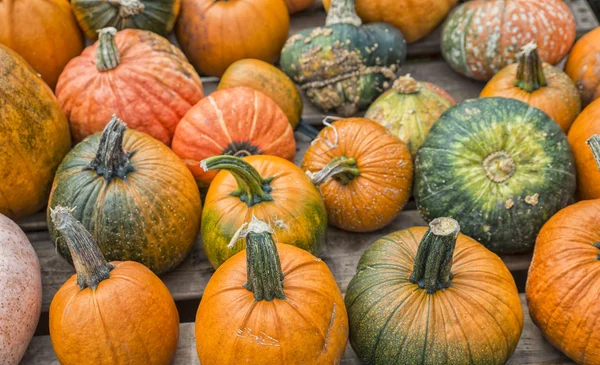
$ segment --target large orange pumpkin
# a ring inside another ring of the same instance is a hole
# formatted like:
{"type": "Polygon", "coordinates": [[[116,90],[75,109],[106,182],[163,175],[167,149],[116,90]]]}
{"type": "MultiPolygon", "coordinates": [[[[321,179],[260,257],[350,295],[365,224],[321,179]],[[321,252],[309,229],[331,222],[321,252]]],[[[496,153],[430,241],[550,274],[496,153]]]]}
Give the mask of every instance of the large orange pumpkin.
{"type": "Polygon", "coordinates": [[[565,72],[569,75],[580,91],[584,104],[587,105],[600,96],[600,27],[597,27],[580,38],[575,44],[571,50],[565,68],[565,72]]]}
{"type": "Polygon", "coordinates": [[[182,49],[199,72],[214,76],[221,76],[230,65],[236,61],[247,58],[254,58],[272,63],[276,61],[286,40],[289,28],[289,16],[287,8],[283,0],[244,0],[226,1],[204,0],[182,0],[181,11],[176,28],[177,37],[182,49]]]}
{"type": "Polygon", "coordinates": [[[272,236],[273,230],[264,222],[254,219],[242,236],[246,236],[247,248],[230,259],[217,270],[210,280],[204,292],[196,317],[195,328],[197,350],[202,365],[232,365],[243,364],[266,365],[277,364],[296,365],[339,364],[344,353],[348,334],[348,320],[342,296],[333,276],[324,262],[307,252],[296,247],[281,243],[276,245],[272,236]]]}
{"type": "Polygon", "coordinates": [[[69,63],[60,77],[56,90],[57,98],[71,124],[73,139],[77,142],[94,133],[102,131],[114,113],[128,122],[128,127],[147,133],[169,146],[177,124],[189,109],[203,97],[203,90],[201,80],[180,50],[164,38],[152,32],[133,29],[128,29],[117,32],[115,28],[104,28],[99,35],[99,41],[85,50],[83,54],[69,63]]]}

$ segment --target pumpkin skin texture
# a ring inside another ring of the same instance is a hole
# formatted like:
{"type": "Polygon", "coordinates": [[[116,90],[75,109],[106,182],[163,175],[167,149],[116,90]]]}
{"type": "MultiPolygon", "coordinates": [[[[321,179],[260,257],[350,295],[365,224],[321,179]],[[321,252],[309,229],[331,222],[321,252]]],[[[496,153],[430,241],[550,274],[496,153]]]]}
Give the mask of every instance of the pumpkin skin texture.
{"type": "Polygon", "coordinates": [[[366,108],[388,87],[390,82],[396,78],[395,73],[398,67],[406,58],[406,43],[401,33],[391,25],[384,23],[375,23],[363,25],[354,10],[354,0],[335,0],[332,10],[328,14],[325,26],[301,30],[288,39],[282,51],[280,65],[283,71],[304,90],[312,103],[323,111],[333,111],[344,117],[349,117],[366,108]]]}
{"type": "Polygon", "coordinates": [[[74,142],[79,142],[89,135],[102,131],[114,113],[128,122],[129,127],[146,133],[170,146],[177,124],[189,109],[203,97],[203,89],[201,80],[180,50],[163,37],[147,31],[128,29],[115,33],[114,28],[107,28],[101,31],[101,39],[68,64],[57,85],[56,94],[60,104],[70,122],[74,142]]]}
{"type": "Polygon", "coordinates": [[[433,84],[414,80],[409,74],[396,80],[391,88],[374,101],[365,114],[365,118],[375,121],[387,128],[397,137],[406,144],[414,158],[418,149],[422,144],[431,127],[439,118],[444,111],[456,104],[453,98],[441,88],[433,84]]]}
{"type": "Polygon", "coordinates": [[[247,0],[225,1],[203,0],[182,0],[181,14],[176,29],[177,38],[184,52],[198,71],[204,74],[220,77],[230,65],[239,60],[249,58],[253,58],[272,63],[276,61],[286,39],[289,28],[289,16],[287,7],[282,0],[247,0]]]}
{"type": "Polygon", "coordinates": [[[216,175],[216,171],[203,171],[199,162],[209,157],[225,154],[242,157],[255,154],[274,155],[290,160],[294,158],[296,147],[293,130],[285,114],[274,100],[259,91],[246,87],[237,87],[229,89],[220,90],[203,99],[190,109],[180,122],[175,132],[173,140],[172,149],[186,164],[194,176],[199,186],[208,186],[216,175]]]}
{"type": "Polygon", "coordinates": [[[314,0],[285,0],[286,5],[290,14],[292,14],[308,9],[314,2],[314,0]]]}
{"type": "Polygon", "coordinates": [[[3,21],[0,27],[0,43],[12,49],[25,59],[41,76],[51,89],[55,88],[59,76],[68,62],[80,54],[84,46],[83,38],[72,13],[69,4],[66,0],[5,0],[0,3],[0,17],[3,21]]]}
{"type": "Polygon", "coordinates": [[[451,216],[461,224],[462,231],[496,253],[517,253],[530,251],[533,247],[537,234],[545,222],[554,214],[572,201],[576,186],[574,162],[570,147],[561,128],[544,113],[517,100],[501,98],[483,98],[460,103],[446,111],[434,125],[417,154],[415,165],[415,177],[414,194],[418,209],[427,220],[443,216],[451,216]]]}
{"type": "Polygon", "coordinates": [[[147,30],[160,35],[165,36],[172,30],[180,10],[181,0],[71,0],[71,4],[74,13],[81,28],[89,39],[94,40],[98,38],[97,30],[108,27],[114,27],[119,30],[130,28],[147,30]]]}
{"type": "Polygon", "coordinates": [[[350,341],[354,350],[363,363],[377,365],[392,364],[504,364],[516,349],[523,326],[523,314],[516,286],[511,274],[500,258],[469,237],[458,233],[452,237],[438,236],[436,241],[424,240],[433,234],[425,227],[415,227],[395,232],[376,241],[361,257],[356,274],[349,283],[345,299],[350,325],[350,341]],[[425,257],[448,260],[436,266],[447,269],[446,276],[451,278],[443,281],[434,281],[432,286],[425,285],[431,275],[425,274],[425,280],[414,280],[423,276],[415,276],[420,260],[420,253],[426,252],[425,241],[431,244],[431,254],[425,257]],[[442,264],[449,261],[452,269],[442,264]],[[444,239],[450,247],[443,247],[444,239]]]}
{"type": "Polygon", "coordinates": [[[600,65],[598,61],[598,53],[600,53],[600,28],[595,28],[586,34],[577,41],[571,50],[565,66],[565,71],[570,77],[576,85],[581,94],[584,105],[587,105],[600,96],[600,65]]]}
{"type": "Polygon", "coordinates": [[[27,237],[19,227],[7,217],[0,213],[0,363],[4,365],[15,365],[19,364],[37,327],[41,309],[42,295],[42,287],[39,260],[27,237]]]}
{"type": "Polygon", "coordinates": [[[0,105],[0,142],[3,147],[0,152],[0,212],[12,219],[18,219],[36,212],[46,204],[54,174],[58,166],[71,147],[68,123],[51,90],[27,63],[12,50],[0,45],[0,91],[2,98],[0,105]]]}
{"type": "Polygon", "coordinates": [[[576,34],[576,23],[570,9],[563,0],[473,0],[460,5],[449,15],[442,33],[442,53],[447,62],[458,72],[468,77],[480,80],[488,80],[496,73],[508,65],[516,62],[516,54],[524,46],[534,40],[538,44],[540,59],[553,65],[557,64],[568,52],[573,44],[576,34]]]}
{"type": "Polygon", "coordinates": [[[220,171],[211,184],[206,196],[202,217],[201,231],[205,252],[212,265],[216,268],[236,253],[244,249],[245,241],[241,240],[230,249],[228,245],[240,227],[254,216],[259,219],[267,221],[274,231],[278,239],[317,255],[326,240],[327,216],[325,205],[319,192],[305,173],[291,162],[275,156],[249,156],[242,159],[228,156],[217,156],[203,161],[203,165],[210,169],[225,169],[229,171],[220,171]],[[232,172],[253,184],[251,187],[239,186],[232,172]],[[238,170],[242,170],[243,174],[239,175],[238,170]]]}
{"type": "Polygon", "coordinates": [[[70,261],[69,250],[50,218],[50,210],[57,206],[73,207],[73,214],[90,232],[107,259],[114,261],[138,261],[159,275],[168,271],[181,263],[193,246],[199,227],[202,206],[198,189],[189,171],[177,156],[165,145],[145,134],[134,130],[126,130],[123,122],[115,117],[107,126],[104,133],[92,135],[78,145],[67,155],[57,171],[49,202],[48,223],[51,237],[61,255],[70,261]]]}
{"type": "Polygon", "coordinates": [[[331,126],[322,130],[305,154],[302,166],[315,185],[319,186],[324,199],[330,224],[344,230],[354,232],[370,232],[383,227],[393,221],[409,199],[412,186],[413,170],[412,158],[406,146],[384,127],[375,122],[360,118],[351,118],[334,122],[331,126]],[[337,141],[337,147],[331,148],[337,141]]]}

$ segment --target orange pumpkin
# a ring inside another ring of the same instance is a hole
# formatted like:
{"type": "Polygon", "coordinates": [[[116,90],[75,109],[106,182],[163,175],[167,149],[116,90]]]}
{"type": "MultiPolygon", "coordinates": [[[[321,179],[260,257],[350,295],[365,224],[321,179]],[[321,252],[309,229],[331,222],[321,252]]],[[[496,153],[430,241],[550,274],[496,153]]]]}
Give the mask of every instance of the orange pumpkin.
{"type": "Polygon", "coordinates": [[[200,362],[204,365],[223,365],[252,364],[256,365],[279,364],[297,365],[306,364],[339,364],[345,351],[348,333],[348,320],[342,296],[333,276],[324,262],[307,252],[296,247],[281,243],[276,245],[272,237],[273,230],[264,222],[254,219],[242,236],[246,236],[247,249],[234,256],[219,268],[211,278],[205,290],[197,313],[195,325],[196,343],[200,362]]]}
{"type": "Polygon", "coordinates": [[[171,363],[177,348],[179,332],[179,318],[177,309],[169,291],[159,278],[143,265],[132,261],[107,263],[89,233],[64,207],[58,207],[52,211],[52,220],[67,242],[77,272],[61,287],[52,300],[49,313],[50,337],[58,360],[64,365],[86,365],[133,364],[167,365],[171,363]]]}
{"type": "Polygon", "coordinates": [[[411,154],[405,144],[378,123],[363,118],[351,118],[335,122],[320,132],[305,154],[301,169],[306,170],[314,184],[319,186],[324,199],[330,224],[341,229],[354,232],[366,232],[376,230],[390,223],[402,209],[410,197],[413,175],[413,166],[411,154]]]}
{"type": "Polygon", "coordinates": [[[565,71],[575,83],[581,94],[584,104],[587,105],[600,96],[600,27],[597,27],[580,38],[575,44],[571,50],[565,67],[565,71]]]}
{"type": "Polygon", "coordinates": [[[293,14],[307,9],[313,4],[315,0],[285,0],[286,5],[290,14],[293,14]]]}
{"type": "Polygon", "coordinates": [[[254,0],[232,1],[198,0],[182,0],[180,16],[176,28],[177,38],[184,52],[199,72],[214,76],[221,76],[230,65],[236,61],[247,58],[255,58],[271,63],[276,61],[287,38],[289,27],[289,16],[287,7],[282,0],[254,0]]]}
{"type": "Polygon", "coordinates": [[[258,154],[273,155],[292,160],[295,154],[295,142],[292,128],[286,116],[279,106],[271,98],[260,92],[247,87],[237,87],[229,89],[220,90],[203,99],[190,109],[180,122],[175,132],[172,145],[173,150],[186,164],[191,171],[200,186],[208,186],[217,173],[213,171],[204,171],[200,165],[200,161],[212,156],[223,155],[245,156],[258,154]]]}
{"type": "Polygon", "coordinates": [[[564,73],[548,63],[542,63],[539,57],[536,44],[533,42],[523,47],[522,53],[517,55],[519,60],[517,64],[509,65],[496,74],[487,84],[481,93],[480,97],[502,97],[516,99],[542,110],[561,126],[562,130],[566,133],[575,119],[581,111],[581,99],[577,89],[569,77],[564,73]]]}
{"type": "Polygon", "coordinates": [[[60,104],[70,122],[73,139],[77,142],[94,133],[102,131],[113,114],[125,119],[130,128],[147,133],[169,146],[177,124],[187,111],[203,97],[203,87],[200,79],[181,51],[164,38],[152,32],[132,29],[126,29],[117,33],[115,28],[104,28],[99,35],[99,41],[85,50],[83,54],[69,63],[60,77],[56,90],[56,94],[60,104]]]}

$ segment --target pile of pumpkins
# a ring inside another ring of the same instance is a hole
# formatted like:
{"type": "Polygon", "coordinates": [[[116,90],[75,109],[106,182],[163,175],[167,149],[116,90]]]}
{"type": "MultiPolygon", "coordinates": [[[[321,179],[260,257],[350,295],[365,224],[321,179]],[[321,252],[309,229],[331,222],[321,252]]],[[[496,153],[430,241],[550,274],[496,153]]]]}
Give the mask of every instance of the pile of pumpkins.
{"type": "Polygon", "coordinates": [[[309,8],[313,0],[216,1],[212,0],[9,0],[0,3],[0,18],[10,20],[0,28],[0,339],[0,364],[19,364],[34,333],[42,307],[39,260],[25,235],[15,222],[47,206],[48,227],[58,253],[75,266],[76,274],[57,291],[50,308],[50,338],[61,364],[171,363],[179,338],[179,316],[173,298],[159,277],[184,261],[200,231],[206,256],[216,270],[205,290],[196,318],[196,346],[201,364],[338,364],[348,341],[365,364],[504,364],[516,349],[523,326],[523,314],[515,282],[498,254],[535,251],[526,289],[530,315],[549,341],[579,364],[600,364],[600,332],[595,325],[600,239],[600,135],[600,27],[575,42],[575,19],[561,0],[474,0],[457,6],[457,0],[325,0],[327,24],[288,36],[289,14],[309,8]],[[327,224],[352,232],[371,232],[390,224],[412,196],[429,225],[396,232],[377,240],[363,255],[344,298],[328,266],[317,257],[326,244],[327,224]],[[446,18],[441,41],[443,58],[460,74],[488,82],[479,98],[458,103],[437,85],[396,74],[407,57],[407,45],[430,33],[446,18]],[[312,131],[301,120],[303,106],[298,87],[316,107],[344,118],[326,118],[321,132],[312,131]],[[291,163],[296,153],[294,130],[315,135],[300,167],[291,163]],[[206,97],[199,74],[221,77],[217,91],[206,97]],[[180,49],[163,37],[174,29],[180,49]],[[564,72],[552,66],[569,54],[564,72]],[[84,49],[84,35],[96,43],[84,49]]]}

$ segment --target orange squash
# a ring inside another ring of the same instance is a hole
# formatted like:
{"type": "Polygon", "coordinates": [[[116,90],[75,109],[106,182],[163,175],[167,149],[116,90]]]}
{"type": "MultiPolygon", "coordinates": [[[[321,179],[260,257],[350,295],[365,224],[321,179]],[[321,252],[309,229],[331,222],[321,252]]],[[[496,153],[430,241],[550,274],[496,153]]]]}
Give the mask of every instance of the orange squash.
{"type": "Polygon", "coordinates": [[[333,276],[324,262],[307,252],[296,247],[281,243],[276,244],[272,236],[273,230],[264,222],[254,218],[242,235],[248,244],[246,250],[235,255],[219,268],[211,278],[205,290],[197,313],[195,325],[196,344],[200,362],[204,365],[227,365],[248,364],[259,365],[282,364],[291,365],[322,364],[339,364],[346,348],[348,332],[348,320],[342,296],[333,276]]]}
{"type": "Polygon", "coordinates": [[[571,78],[581,93],[584,105],[587,105],[600,96],[600,27],[597,27],[580,38],[572,48],[565,66],[565,71],[571,78]]]}
{"type": "Polygon", "coordinates": [[[290,14],[292,14],[308,9],[315,1],[316,0],[285,0],[286,5],[290,14]]]}

